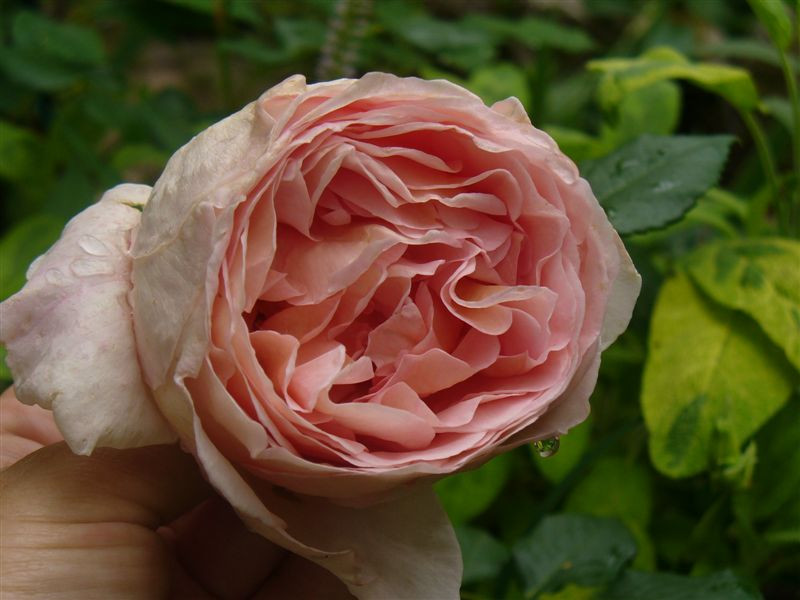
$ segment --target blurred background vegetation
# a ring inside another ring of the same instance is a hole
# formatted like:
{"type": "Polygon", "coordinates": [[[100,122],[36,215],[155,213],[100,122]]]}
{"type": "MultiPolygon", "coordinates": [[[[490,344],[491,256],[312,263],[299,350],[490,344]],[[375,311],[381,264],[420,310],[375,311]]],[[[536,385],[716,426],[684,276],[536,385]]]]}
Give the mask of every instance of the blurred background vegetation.
{"type": "MultiPolygon", "coordinates": [[[[26,266],[54,242],[67,220],[111,186],[124,181],[153,184],[169,156],[192,136],[289,75],[301,72],[314,82],[376,70],[459,82],[490,103],[514,94],[523,102],[535,125],[548,131],[589,177],[644,276],[644,288],[630,331],[606,353],[589,421],[567,434],[552,457],[553,444],[525,447],[439,484],[438,491],[455,524],[465,555],[464,599],[793,599],[800,598],[800,414],[797,370],[800,366],[800,254],[797,250],[798,125],[787,80],[799,77],[793,2],[728,0],[132,0],[6,1],[1,5],[0,106],[0,301],[22,287],[26,266]],[[665,194],[639,214],[629,206],[637,189],[623,199],[605,195],[608,171],[647,155],[654,143],[660,153],[673,151],[668,171],[648,193],[665,194]],[[713,381],[692,397],[692,368],[713,381]],[[658,410],[665,405],[681,407],[682,413],[665,418],[658,410]],[[724,278],[738,272],[735,285],[724,278]]],[[[0,365],[0,382],[10,384],[10,373],[0,365]]]]}

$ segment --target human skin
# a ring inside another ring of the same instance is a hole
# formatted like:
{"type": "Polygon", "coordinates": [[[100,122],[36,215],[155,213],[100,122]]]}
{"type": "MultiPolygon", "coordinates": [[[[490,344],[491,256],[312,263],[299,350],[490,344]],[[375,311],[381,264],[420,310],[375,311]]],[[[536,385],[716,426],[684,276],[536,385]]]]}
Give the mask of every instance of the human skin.
{"type": "Polygon", "coordinates": [[[49,411],[19,403],[10,387],[0,398],[0,597],[7,599],[47,598],[124,599],[172,598],[176,599],[322,597],[334,600],[351,597],[342,583],[323,569],[272,544],[264,538],[247,530],[232,510],[205,483],[193,458],[174,445],[152,446],[130,450],[98,449],[90,456],[76,456],[63,442],[49,411]]]}

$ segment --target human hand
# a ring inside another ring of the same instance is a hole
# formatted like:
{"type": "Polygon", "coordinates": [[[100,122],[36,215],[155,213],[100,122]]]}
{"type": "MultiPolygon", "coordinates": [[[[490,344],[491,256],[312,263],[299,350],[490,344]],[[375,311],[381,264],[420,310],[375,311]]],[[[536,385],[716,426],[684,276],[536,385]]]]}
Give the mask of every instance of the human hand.
{"type": "Polygon", "coordinates": [[[92,456],[75,456],[61,439],[50,412],[18,403],[10,387],[0,398],[0,598],[26,598],[139,599],[170,598],[177,599],[238,598],[271,599],[296,598],[351,598],[344,585],[327,571],[247,530],[229,506],[214,493],[203,479],[192,457],[175,446],[153,446],[131,450],[96,449],[92,456]]]}

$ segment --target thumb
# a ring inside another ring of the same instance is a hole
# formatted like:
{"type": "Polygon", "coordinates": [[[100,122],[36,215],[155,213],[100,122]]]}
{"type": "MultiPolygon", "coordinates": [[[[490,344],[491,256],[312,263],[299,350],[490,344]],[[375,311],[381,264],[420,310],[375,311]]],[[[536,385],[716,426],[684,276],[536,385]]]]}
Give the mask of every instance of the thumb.
{"type": "Polygon", "coordinates": [[[210,487],[203,479],[192,457],[173,445],[152,446],[126,450],[99,448],[90,456],[79,456],[72,453],[64,443],[57,443],[34,452],[0,473],[0,491],[3,513],[10,510],[21,516],[56,522],[81,522],[86,523],[121,522],[153,529],[175,518],[211,494],[210,487]]]}
{"type": "Polygon", "coordinates": [[[164,543],[154,531],[210,496],[211,490],[201,476],[193,459],[175,446],[154,446],[129,450],[97,449],[92,456],[74,456],[63,442],[42,448],[0,472],[0,523],[3,546],[0,558],[0,592],[8,592],[14,597],[60,595],[85,598],[154,598],[167,596],[170,584],[170,563],[164,543]]]}

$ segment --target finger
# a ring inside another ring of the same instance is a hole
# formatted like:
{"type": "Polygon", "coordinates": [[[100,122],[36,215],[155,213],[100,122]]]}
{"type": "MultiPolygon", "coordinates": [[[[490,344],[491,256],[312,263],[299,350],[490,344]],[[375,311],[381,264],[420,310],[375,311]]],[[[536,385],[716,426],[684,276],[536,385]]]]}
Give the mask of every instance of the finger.
{"type": "Polygon", "coordinates": [[[118,598],[141,599],[166,598],[171,589],[174,572],[166,546],[154,528],[174,519],[208,497],[211,493],[191,458],[174,446],[161,446],[122,451],[100,448],[92,457],[76,456],[62,442],[36,451],[0,473],[0,526],[2,530],[0,556],[0,596],[8,597],[118,598]]]}
{"type": "Polygon", "coordinates": [[[13,388],[9,387],[0,396],[0,469],[4,468],[42,447],[59,441],[63,439],[54,422],[52,413],[38,406],[25,405],[17,400],[13,388]]]}
{"type": "Polygon", "coordinates": [[[171,540],[171,545],[179,563],[189,575],[215,597],[223,599],[249,598],[261,585],[287,552],[259,535],[248,530],[230,506],[223,499],[213,498],[171,524],[165,533],[171,540]]]}
{"type": "Polygon", "coordinates": [[[4,498],[4,508],[25,516],[52,522],[122,522],[154,529],[171,521],[211,495],[211,489],[203,479],[193,458],[173,445],[153,446],[127,450],[99,448],[90,456],[75,456],[63,442],[42,448],[0,473],[0,489],[4,498]]]}

